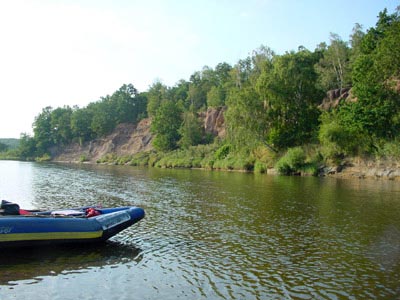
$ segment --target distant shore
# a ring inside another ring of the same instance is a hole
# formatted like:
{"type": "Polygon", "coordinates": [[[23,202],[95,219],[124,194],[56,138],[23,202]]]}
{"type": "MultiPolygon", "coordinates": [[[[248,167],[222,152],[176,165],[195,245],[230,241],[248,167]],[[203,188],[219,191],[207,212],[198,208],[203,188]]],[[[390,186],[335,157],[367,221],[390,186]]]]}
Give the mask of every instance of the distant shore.
{"type": "MultiPolygon", "coordinates": [[[[353,159],[341,166],[335,167],[324,166],[320,172],[319,177],[329,177],[347,179],[358,179],[383,180],[400,181],[400,163],[389,161],[365,161],[353,159]]],[[[239,170],[219,169],[193,168],[191,169],[197,169],[214,171],[233,172],[251,172],[253,171],[239,170]]],[[[57,163],[76,164],[82,163],[83,164],[97,164],[99,163],[88,161],[84,162],[74,161],[52,161],[57,163]]],[[[268,175],[279,175],[277,170],[273,168],[269,168],[266,173],[268,175]]],[[[301,176],[309,176],[309,174],[302,173],[301,176]]],[[[103,164],[114,165],[113,163],[101,163],[103,164]]]]}

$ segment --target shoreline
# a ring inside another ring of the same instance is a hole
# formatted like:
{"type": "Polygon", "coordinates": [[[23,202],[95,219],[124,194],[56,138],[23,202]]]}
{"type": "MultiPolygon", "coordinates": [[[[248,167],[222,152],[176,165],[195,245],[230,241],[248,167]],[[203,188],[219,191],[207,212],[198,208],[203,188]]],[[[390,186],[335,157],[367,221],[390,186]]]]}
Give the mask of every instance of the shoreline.
{"type": "MultiPolygon", "coordinates": [[[[325,166],[321,167],[319,175],[315,177],[327,177],[345,179],[355,179],[378,180],[400,181],[400,163],[392,162],[355,161],[348,162],[343,165],[335,167],[329,166],[325,166]]],[[[187,169],[211,171],[226,172],[254,173],[254,171],[243,170],[200,168],[197,167],[191,168],[182,167],[174,169],[187,169]]],[[[51,160],[51,162],[58,163],[69,164],[110,165],[119,165],[115,163],[99,163],[91,161],[80,162],[78,161],[63,161],[51,160]]],[[[275,168],[268,168],[264,174],[267,175],[280,176],[275,168]]],[[[302,172],[300,174],[291,176],[312,176],[314,175],[302,172]]],[[[156,168],[152,166],[144,166],[148,168],[156,168]]],[[[128,163],[127,166],[131,166],[128,163]]]]}

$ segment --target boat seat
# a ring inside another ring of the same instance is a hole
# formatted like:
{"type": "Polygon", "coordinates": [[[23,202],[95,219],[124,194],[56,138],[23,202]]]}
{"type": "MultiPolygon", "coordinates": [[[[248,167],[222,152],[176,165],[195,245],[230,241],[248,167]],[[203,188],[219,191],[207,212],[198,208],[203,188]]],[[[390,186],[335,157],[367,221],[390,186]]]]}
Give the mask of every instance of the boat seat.
{"type": "Polygon", "coordinates": [[[85,212],[79,210],[67,209],[68,210],[64,210],[52,211],[51,214],[53,216],[85,216],[85,212]]]}

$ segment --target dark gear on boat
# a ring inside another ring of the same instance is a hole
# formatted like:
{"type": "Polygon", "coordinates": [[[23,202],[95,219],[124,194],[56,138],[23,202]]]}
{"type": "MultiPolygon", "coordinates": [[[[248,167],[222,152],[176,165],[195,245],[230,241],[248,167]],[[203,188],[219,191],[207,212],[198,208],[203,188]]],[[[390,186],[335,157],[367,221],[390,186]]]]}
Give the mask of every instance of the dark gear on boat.
{"type": "Polygon", "coordinates": [[[18,215],[20,214],[19,211],[20,208],[18,204],[10,202],[10,201],[3,200],[2,199],[0,208],[1,210],[1,214],[6,215],[18,215]]]}

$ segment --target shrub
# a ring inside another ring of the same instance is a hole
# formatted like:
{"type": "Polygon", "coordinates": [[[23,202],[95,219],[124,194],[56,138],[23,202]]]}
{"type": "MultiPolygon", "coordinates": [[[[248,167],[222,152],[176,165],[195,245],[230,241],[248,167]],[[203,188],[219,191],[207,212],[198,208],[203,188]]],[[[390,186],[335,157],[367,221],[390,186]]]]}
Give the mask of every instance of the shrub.
{"type": "Polygon", "coordinates": [[[79,158],[79,162],[82,163],[88,161],[88,159],[86,155],[84,154],[82,154],[79,158]]]}
{"type": "Polygon", "coordinates": [[[267,173],[267,165],[265,163],[258,161],[256,161],[254,165],[254,172],[257,173],[267,173]]]}
{"type": "Polygon", "coordinates": [[[226,158],[229,154],[231,150],[231,145],[229,144],[223,144],[215,153],[215,157],[217,160],[221,160],[226,158]]]}
{"type": "Polygon", "coordinates": [[[271,149],[265,146],[259,146],[252,150],[252,154],[256,160],[257,162],[265,164],[265,167],[272,167],[276,158],[277,153],[275,152],[271,149]]]}
{"type": "Polygon", "coordinates": [[[289,175],[294,174],[299,172],[303,169],[306,164],[305,161],[306,157],[304,151],[301,147],[297,147],[289,149],[285,155],[279,159],[275,166],[279,173],[283,175],[289,175]]]}
{"type": "Polygon", "coordinates": [[[35,160],[38,162],[42,162],[49,161],[51,160],[51,156],[47,153],[43,154],[41,157],[37,157],[35,160]]]}
{"type": "Polygon", "coordinates": [[[323,118],[323,123],[320,128],[319,133],[319,138],[322,148],[321,150],[324,157],[328,159],[332,159],[337,165],[344,157],[348,155],[352,156],[362,154],[360,153],[368,151],[368,136],[358,129],[345,127],[332,118],[325,117],[327,118],[323,118]]]}
{"type": "Polygon", "coordinates": [[[400,160],[400,140],[396,140],[389,142],[390,141],[385,141],[381,143],[382,144],[378,146],[376,154],[378,158],[383,158],[395,160],[400,160]]]}

